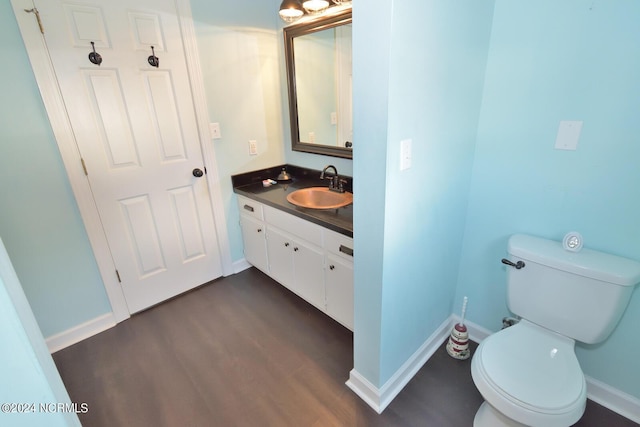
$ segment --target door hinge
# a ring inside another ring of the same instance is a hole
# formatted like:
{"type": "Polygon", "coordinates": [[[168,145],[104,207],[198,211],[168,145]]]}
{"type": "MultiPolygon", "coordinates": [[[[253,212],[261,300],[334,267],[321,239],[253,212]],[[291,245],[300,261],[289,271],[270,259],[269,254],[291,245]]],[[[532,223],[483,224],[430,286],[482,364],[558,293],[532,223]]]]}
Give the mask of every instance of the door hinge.
{"type": "Polygon", "coordinates": [[[85,175],[88,176],[88,172],[85,162],[83,158],[81,158],[81,162],[85,175]]]}
{"type": "Polygon", "coordinates": [[[119,283],[122,283],[120,275],[118,270],[117,269],[115,270],[117,278],[119,283]]]}
{"type": "Polygon", "coordinates": [[[40,17],[39,11],[35,7],[31,9],[24,9],[25,12],[30,13],[34,13],[36,17],[37,21],[41,34],[44,34],[44,29],[43,24],[40,17]]]}

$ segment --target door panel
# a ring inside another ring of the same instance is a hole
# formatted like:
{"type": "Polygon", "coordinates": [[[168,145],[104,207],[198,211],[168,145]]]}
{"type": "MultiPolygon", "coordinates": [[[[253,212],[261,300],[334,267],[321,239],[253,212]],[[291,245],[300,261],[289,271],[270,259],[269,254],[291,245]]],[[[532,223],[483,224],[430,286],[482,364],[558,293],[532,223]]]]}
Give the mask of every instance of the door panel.
{"type": "Polygon", "coordinates": [[[149,111],[152,113],[151,117],[156,136],[156,140],[160,142],[160,146],[162,155],[162,161],[166,162],[186,159],[186,153],[185,143],[173,92],[174,85],[172,83],[171,75],[167,72],[145,72],[143,75],[146,91],[149,111]]]}
{"type": "MultiPolygon", "coordinates": [[[[68,3],[62,5],[71,38],[71,42],[74,47],[85,47],[93,41],[97,48],[110,47],[104,15],[101,8],[97,6],[90,6],[68,3]]],[[[37,5],[39,10],[41,5],[38,3],[37,5]]]]}
{"type": "Polygon", "coordinates": [[[93,109],[95,124],[106,155],[107,167],[111,169],[132,166],[141,166],[136,146],[131,129],[131,122],[123,95],[122,87],[116,70],[85,70],[81,71],[87,86],[89,100],[93,109]]]}
{"type": "Polygon", "coordinates": [[[192,187],[185,187],[178,189],[170,190],[169,192],[173,209],[174,221],[175,226],[178,233],[183,263],[194,261],[199,258],[206,256],[205,246],[203,240],[203,234],[200,224],[195,195],[192,187]]]}
{"type": "Polygon", "coordinates": [[[166,264],[164,260],[163,252],[160,246],[160,238],[158,234],[157,227],[153,217],[152,208],[147,195],[125,200],[120,200],[121,204],[131,248],[136,257],[138,268],[138,277],[142,279],[156,273],[161,272],[166,270],[166,264]]]}

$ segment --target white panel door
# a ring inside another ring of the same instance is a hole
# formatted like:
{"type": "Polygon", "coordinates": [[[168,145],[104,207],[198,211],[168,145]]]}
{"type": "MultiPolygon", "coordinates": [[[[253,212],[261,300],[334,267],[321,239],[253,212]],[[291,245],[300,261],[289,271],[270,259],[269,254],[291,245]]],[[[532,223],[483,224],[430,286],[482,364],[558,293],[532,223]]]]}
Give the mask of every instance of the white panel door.
{"type": "Polygon", "coordinates": [[[194,169],[205,170],[177,15],[173,0],[97,0],[89,1],[35,0],[45,30],[44,35],[81,156],[87,168],[89,181],[111,252],[121,280],[129,311],[134,313],[221,276],[222,267],[206,179],[193,176],[194,169]],[[152,66],[152,55],[158,58],[159,67],[152,66]],[[91,62],[98,54],[102,60],[100,64],[91,62]]]}

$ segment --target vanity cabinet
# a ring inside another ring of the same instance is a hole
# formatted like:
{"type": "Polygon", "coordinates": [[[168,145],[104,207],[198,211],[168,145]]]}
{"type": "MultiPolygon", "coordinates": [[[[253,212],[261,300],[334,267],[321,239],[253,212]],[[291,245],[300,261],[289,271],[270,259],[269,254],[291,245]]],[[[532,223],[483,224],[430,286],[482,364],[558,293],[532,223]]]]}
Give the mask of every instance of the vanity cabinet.
{"type": "Polygon", "coordinates": [[[246,260],[292,291],[348,328],[353,330],[353,246],[352,239],[318,225],[242,196],[238,196],[245,255],[246,260]]]}

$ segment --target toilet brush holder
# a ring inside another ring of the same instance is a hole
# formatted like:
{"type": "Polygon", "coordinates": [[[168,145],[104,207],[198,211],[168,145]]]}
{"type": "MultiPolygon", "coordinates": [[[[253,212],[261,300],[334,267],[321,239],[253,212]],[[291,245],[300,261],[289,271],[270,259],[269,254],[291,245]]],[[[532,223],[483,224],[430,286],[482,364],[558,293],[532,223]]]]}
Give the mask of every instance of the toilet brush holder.
{"type": "Polygon", "coordinates": [[[456,359],[463,360],[468,359],[470,356],[468,331],[464,323],[464,318],[466,310],[467,301],[467,297],[464,297],[462,312],[461,321],[454,326],[452,330],[446,346],[447,353],[452,357],[456,359]]]}

